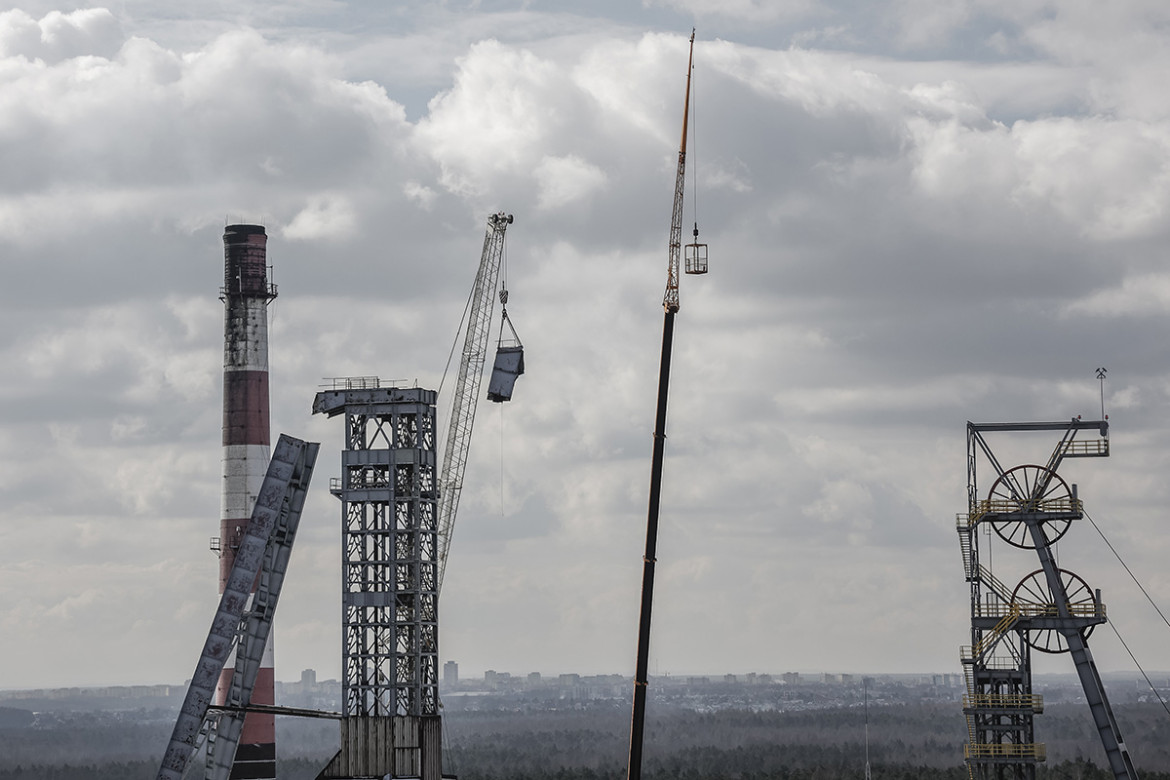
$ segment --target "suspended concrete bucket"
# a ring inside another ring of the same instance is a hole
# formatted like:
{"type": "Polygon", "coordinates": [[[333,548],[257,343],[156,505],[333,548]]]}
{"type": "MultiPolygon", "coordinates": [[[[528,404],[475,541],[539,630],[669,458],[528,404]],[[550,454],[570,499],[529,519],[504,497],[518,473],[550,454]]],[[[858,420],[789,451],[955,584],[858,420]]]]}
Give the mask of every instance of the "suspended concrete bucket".
{"type": "Polygon", "coordinates": [[[489,400],[495,402],[503,402],[511,400],[514,385],[517,377],[524,373],[524,367],[523,346],[498,346],[487,395],[489,400]]]}

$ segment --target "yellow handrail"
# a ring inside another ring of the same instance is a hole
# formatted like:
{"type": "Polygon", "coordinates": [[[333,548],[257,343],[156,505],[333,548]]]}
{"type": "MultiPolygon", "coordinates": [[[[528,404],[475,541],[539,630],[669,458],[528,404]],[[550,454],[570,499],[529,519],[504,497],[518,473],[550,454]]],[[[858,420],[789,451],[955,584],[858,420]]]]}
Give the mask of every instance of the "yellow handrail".
{"type": "MultiPolygon", "coordinates": [[[[1012,603],[994,603],[988,604],[982,603],[975,605],[973,617],[994,617],[1005,618],[1013,614],[1019,617],[1035,618],[1040,617],[1059,617],[1059,611],[1056,604],[1046,604],[1022,602],[1012,603]]],[[[1096,617],[1103,618],[1107,615],[1104,603],[1088,602],[1067,603],[1069,614],[1074,617],[1096,617]]]]}
{"type": "Polygon", "coordinates": [[[1033,758],[1039,761],[1046,761],[1046,745],[1042,743],[1028,743],[1024,744],[1006,743],[993,743],[991,744],[969,744],[964,746],[964,754],[966,758],[987,758],[1006,757],[1033,758]]]}
{"type": "MultiPolygon", "coordinates": [[[[984,659],[981,663],[982,668],[989,669],[994,669],[1009,670],[1018,668],[1018,660],[1008,657],[993,657],[984,659]]],[[[960,647],[961,658],[964,663],[968,663],[975,659],[973,646],[965,645],[960,647]]]]}
{"type": "Polygon", "coordinates": [[[1013,605],[1008,605],[1009,609],[1003,616],[990,633],[983,636],[978,644],[973,647],[973,658],[979,658],[1009,630],[1020,617],[1020,611],[1013,605]]]}
{"type": "Polygon", "coordinates": [[[977,708],[1004,709],[1029,709],[1039,711],[1043,711],[1043,697],[1038,694],[977,694],[963,696],[963,705],[964,709],[977,708]]]}
{"type": "Polygon", "coordinates": [[[1068,497],[1059,497],[1039,500],[1030,500],[1021,501],[1013,499],[990,499],[979,501],[976,507],[975,518],[972,524],[977,523],[985,514],[1009,514],[1022,512],[1065,513],[1079,513],[1083,511],[1083,504],[1081,500],[1068,497]]]}

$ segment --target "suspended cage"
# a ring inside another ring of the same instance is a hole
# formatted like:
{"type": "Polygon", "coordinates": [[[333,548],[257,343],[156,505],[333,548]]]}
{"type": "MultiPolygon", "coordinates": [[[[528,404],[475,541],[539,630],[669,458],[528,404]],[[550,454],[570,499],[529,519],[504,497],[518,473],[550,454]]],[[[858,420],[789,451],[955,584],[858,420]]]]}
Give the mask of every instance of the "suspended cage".
{"type": "Polygon", "coordinates": [[[511,400],[516,378],[524,373],[524,360],[523,347],[504,307],[502,314],[501,329],[487,395],[490,401],[499,403],[511,400]],[[506,323],[511,333],[511,339],[504,339],[504,327],[506,323]]]}
{"type": "Polygon", "coordinates": [[[707,244],[697,242],[698,236],[697,222],[693,232],[695,242],[686,245],[684,253],[684,269],[687,274],[706,274],[708,271],[708,248],[707,244]]]}

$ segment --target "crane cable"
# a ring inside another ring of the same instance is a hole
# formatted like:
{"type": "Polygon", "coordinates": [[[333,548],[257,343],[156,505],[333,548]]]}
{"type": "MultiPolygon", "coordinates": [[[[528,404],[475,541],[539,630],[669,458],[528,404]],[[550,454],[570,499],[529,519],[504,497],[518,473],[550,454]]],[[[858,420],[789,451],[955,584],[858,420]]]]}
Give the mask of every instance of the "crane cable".
{"type": "MultiPolygon", "coordinates": [[[[502,246],[500,277],[500,286],[498,294],[501,305],[501,317],[499,333],[497,341],[497,350],[504,345],[504,329],[505,323],[511,331],[513,345],[520,345],[520,340],[508,314],[507,303],[509,299],[508,280],[508,262],[507,243],[502,246]]],[[[506,517],[505,504],[505,460],[504,443],[505,437],[503,407],[502,402],[499,406],[499,484],[500,518],[506,517]]]]}
{"type": "Polygon", "coordinates": [[[697,213],[698,209],[697,164],[697,85],[693,80],[694,67],[692,63],[690,78],[692,79],[691,102],[690,143],[691,151],[692,189],[693,194],[692,199],[694,222],[694,241],[698,241],[697,213]]]}
{"type": "Polygon", "coordinates": [[[1084,517],[1088,519],[1108,547],[1152,606],[1162,619],[1165,624],[1170,628],[1170,621],[1153,600],[1151,596],[1103,533],[1099,527],[1088,513],[1084,511],[1084,517]]]}
{"type": "MultiPolygon", "coordinates": [[[[1088,512],[1083,512],[1083,516],[1087,519],[1102,539],[1166,625],[1170,628],[1170,621],[1154,601],[1146,589],[1120,555],[1088,512]]],[[[1170,714],[1170,707],[1158,691],[1141,665],[1121,635],[1113,621],[1109,621],[1110,626],[1125,650],[1146,681],[1152,692],[1169,716],[1170,714]]]]}
{"type": "Polygon", "coordinates": [[[507,248],[506,243],[503,248],[501,263],[501,282],[498,295],[501,303],[501,310],[502,314],[497,342],[497,348],[504,346],[504,326],[507,325],[512,335],[510,346],[522,346],[522,343],[507,311],[507,304],[510,296],[507,284],[508,263],[507,256],[507,248]]]}
{"type": "Polygon", "coordinates": [[[1109,621],[1110,626],[1127,653],[1146,681],[1152,692],[1169,716],[1170,714],[1170,707],[1160,694],[1144,669],[1137,660],[1130,648],[1121,636],[1116,626],[1113,621],[1109,621]]]}
{"type": "Polygon", "coordinates": [[[464,331],[464,327],[467,321],[475,291],[474,284],[468,295],[464,310],[452,344],[440,383],[439,388],[436,395],[441,395],[443,386],[447,377],[453,357],[460,340],[460,336],[464,331]]]}

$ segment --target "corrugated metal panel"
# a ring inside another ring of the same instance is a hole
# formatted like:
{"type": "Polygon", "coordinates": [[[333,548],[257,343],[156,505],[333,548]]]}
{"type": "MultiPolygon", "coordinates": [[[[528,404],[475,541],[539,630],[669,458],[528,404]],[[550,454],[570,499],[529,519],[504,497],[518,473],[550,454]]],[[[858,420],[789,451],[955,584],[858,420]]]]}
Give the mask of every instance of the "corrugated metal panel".
{"type": "Polygon", "coordinates": [[[441,716],[420,718],[420,723],[422,731],[421,752],[422,761],[421,774],[422,780],[441,780],[442,776],[441,743],[442,735],[441,716]]]}
{"type": "Polygon", "coordinates": [[[424,780],[442,780],[441,742],[442,738],[441,717],[394,716],[390,717],[352,717],[341,719],[342,750],[321,776],[328,777],[381,776],[389,774],[401,778],[420,778],[424,780]]]}
{"type": "Polygon", "coordinates": [[[516,378],[524,373],[523,347],[519,346],[512,347],[498,347],[488,390],[488,399],[494,402],[503,402],[511,399],[516,378]]]}

